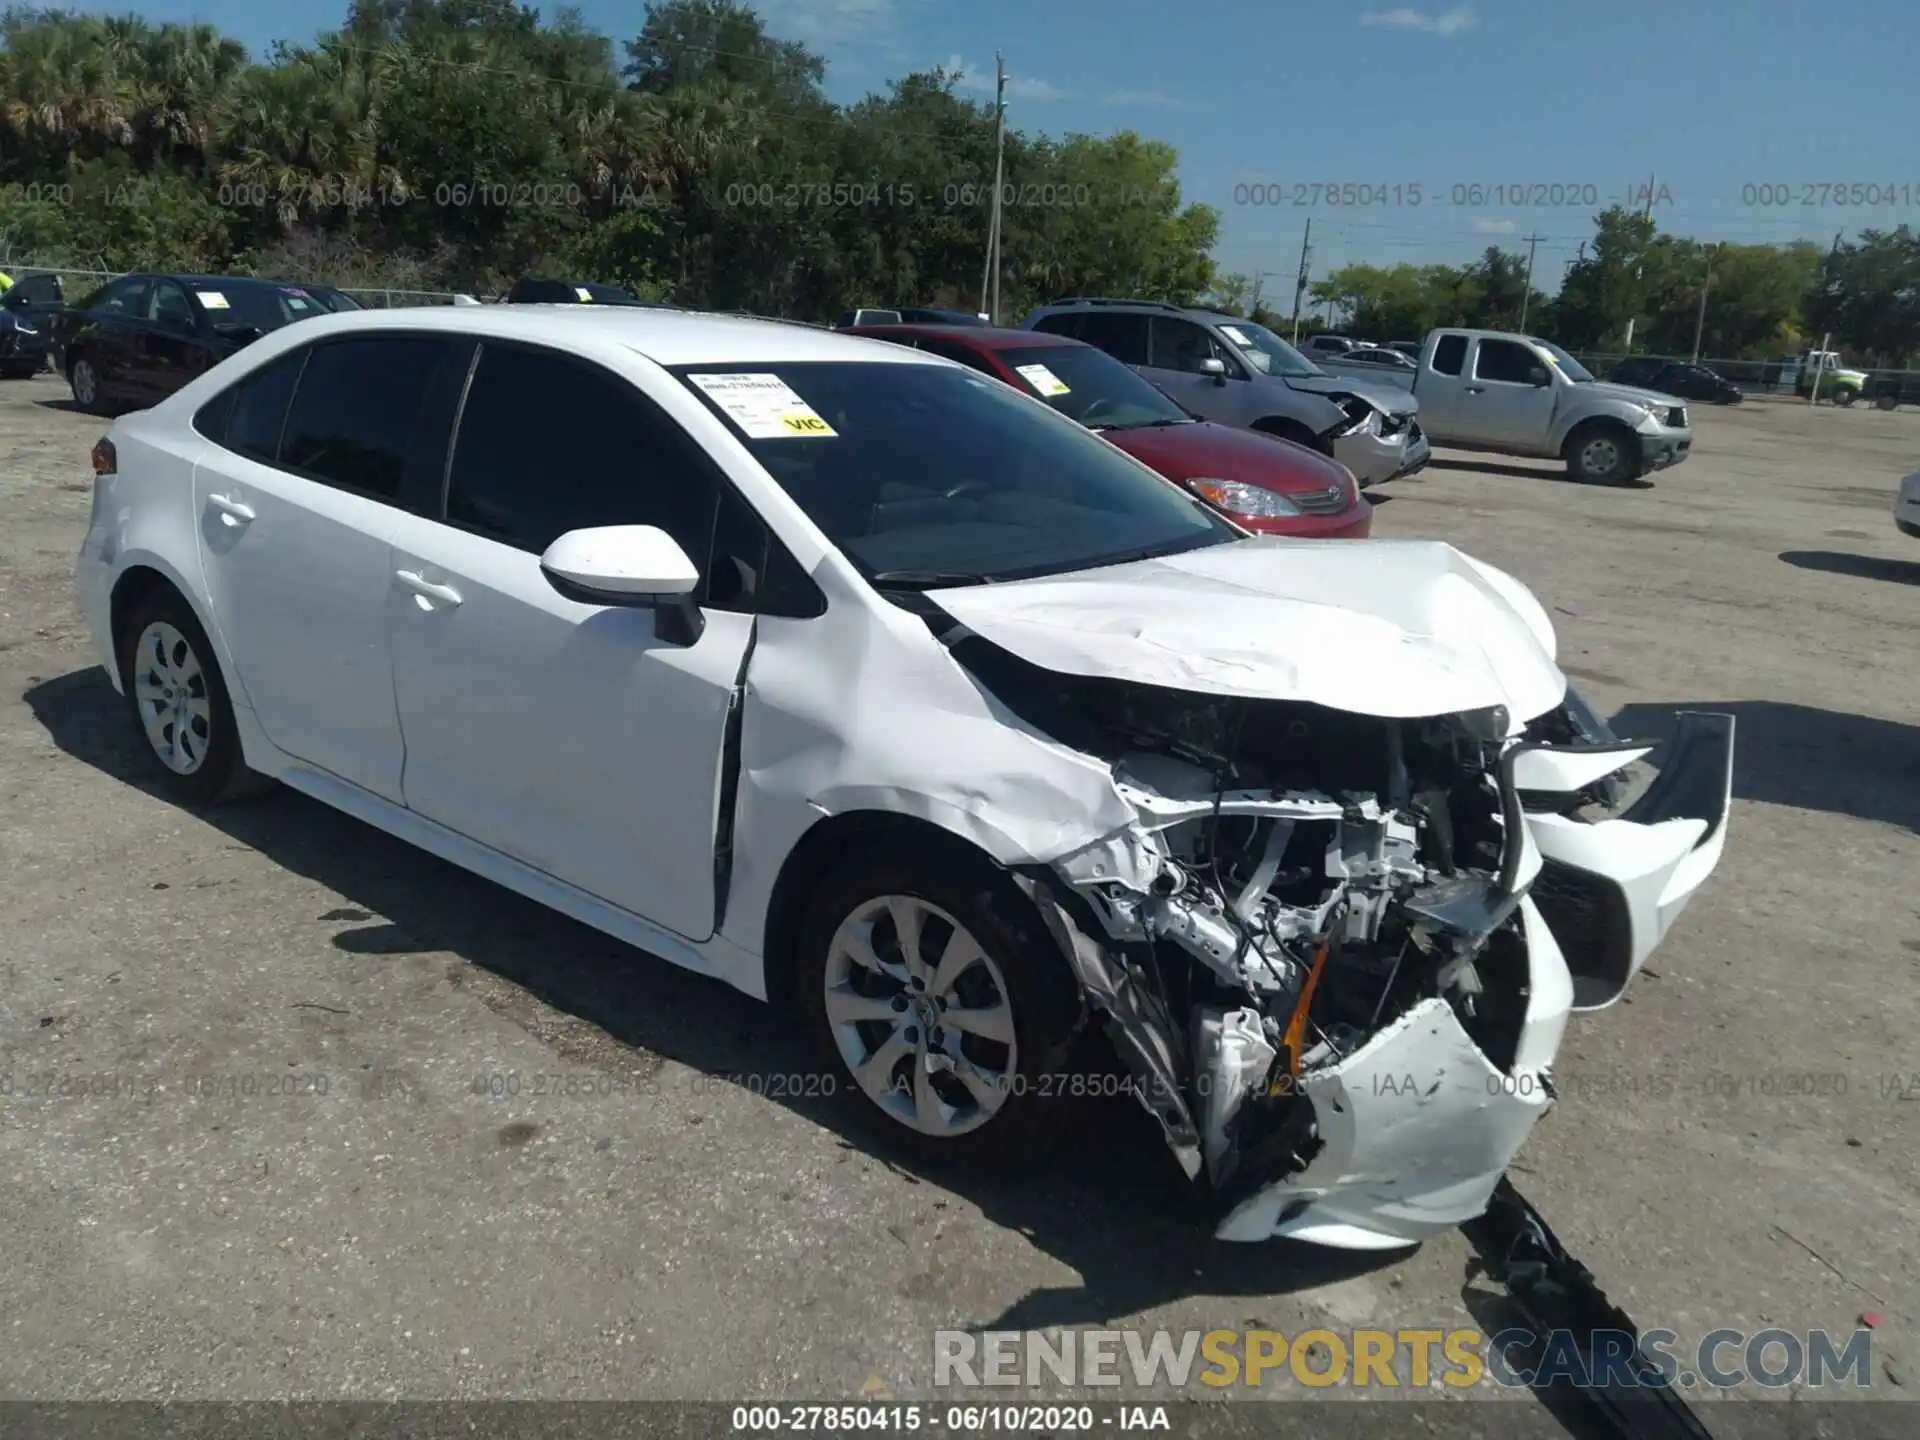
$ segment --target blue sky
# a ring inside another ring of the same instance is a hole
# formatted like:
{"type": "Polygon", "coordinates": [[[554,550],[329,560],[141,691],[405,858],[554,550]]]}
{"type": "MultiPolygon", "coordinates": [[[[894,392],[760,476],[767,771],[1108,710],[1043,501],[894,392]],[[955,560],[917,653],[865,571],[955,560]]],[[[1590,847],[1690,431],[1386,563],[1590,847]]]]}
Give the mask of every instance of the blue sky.
{"type": "MultiPolygon", "coordinates": [[[[1359,0],[1347,5],[1276,0],[1101,0],[763,0],[757,7],[776,35],[804,40],[829,60],[829,92],[848,100],[935,63],[968,70],[968,86],[990,93],[995,49],[1007,56],[1010,126],[1056,134],[1134,129],[1178,147],[1184,193],[1223,210],[1222,265],[1248,273],[1273,272],[1268,291],[1289,291],[1307,216],[1313,214],[1315,275],[1349,262],[1459,263],[1491,243],[1524,249],[1523,236],[1539,234],[1535,282],[1551,290],[1600,208],[1655,180],[1655,215],[1665,228],[1706,239],[1761,242],[1920,222],[1920,147],[1914,109],[1920,16],[1910,0],[1671,0],[1594,4],[1571,0],[1359,0]],[[1368,186],[1359,206],[1295,205],[1296,185],[1368,186]],[[1834,203],[1833,186],[1869,187],[1849,206],[1834,203]],[[1518,206],[1484,190],[1535,186],[1518,206]]],[[[151,19],[209,20],[259,51],[276,38],[307,39],[345,14],[295,0],[151,0],[136,8],[151,19]]],[[[583,0],[587,21],[619,40],[639,31],[645,7],[630,0],[583,0]]]]}

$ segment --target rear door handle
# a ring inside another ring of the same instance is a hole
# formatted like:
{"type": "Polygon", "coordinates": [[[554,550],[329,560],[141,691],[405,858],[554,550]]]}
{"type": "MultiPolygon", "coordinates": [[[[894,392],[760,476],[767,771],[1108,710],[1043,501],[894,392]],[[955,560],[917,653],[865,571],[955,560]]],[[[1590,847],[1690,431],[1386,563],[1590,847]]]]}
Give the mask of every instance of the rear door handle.
{"type": "Polygon", "coordinates": [[[231,525],[243,525],[252,521],[256,518],[255,512],[250,506],[224,495],[209,495],[208,502],[212,507],[220,512],[227,523],[231,525]]]}
{"type": "Polygon", "coordinates": [[[424,599],[450,607],[456,607],[462,603],[462,595],[453,586],[428,581],[418,572],[406,570],[396,571],[396,577],[401,583],[424,599]]]}

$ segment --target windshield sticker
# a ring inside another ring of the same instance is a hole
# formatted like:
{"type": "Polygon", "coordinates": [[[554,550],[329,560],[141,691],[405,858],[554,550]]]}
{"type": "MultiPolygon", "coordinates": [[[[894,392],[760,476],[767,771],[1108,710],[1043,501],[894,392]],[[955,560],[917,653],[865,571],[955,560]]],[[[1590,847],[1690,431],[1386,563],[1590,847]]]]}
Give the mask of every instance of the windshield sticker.
{"type": "Polygon", "coordinates": [[[1042,395],[1049,398],[1070,393],[1070,387],[1062,381],[1045,365],[1038,363],[1013,367],[1042,395]]]}
{"type": "Polygon", "coordinates": [[[205,309],[222,310],[230,308],[229,300],[221,293],[216,291],[195,291],[196,295],[205,309]]]}
{"type": "Polygon", "coordinates": [[[1220,330],[1234,343],[1242,348],[1249,349],[1253,348],[1253,343],[1250,337],[1244,332],[1232,326],[1220,325],[1220,330]]]}
{"type": "Polygon", "coordinates": [[[761,373],[696,374],[689,377],[750,439],[805,438],[832,438],[838,433],[777,375],[761,373]]]}
{"type": "Polygon", "coordinates": [[[592,303],[593,297],[590,291],[584,287],[575,287],[575,292],[581,302],[592,303]]]}

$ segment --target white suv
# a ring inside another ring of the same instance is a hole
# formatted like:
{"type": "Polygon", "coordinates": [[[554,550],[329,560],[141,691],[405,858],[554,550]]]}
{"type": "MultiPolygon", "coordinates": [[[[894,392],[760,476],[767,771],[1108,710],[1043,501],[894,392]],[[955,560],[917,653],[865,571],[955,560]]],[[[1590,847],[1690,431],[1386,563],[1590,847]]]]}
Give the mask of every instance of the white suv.
{"type": "Polygon", "coordinates": [[[501,306],[326,316],[266,337],[103,437],[77,585],[95,644],[172,794],[197,804],[275,779],[581,920],[783,1007],[819,1046],[820,1084],[907,1143],[980,1156],[1018,1154],[1065,1109],[1086,1034],[1103,1033],[1189,1173],[1216,1188],[1222,1235],[1372,1247],[1420,1240],[1478,1213],[1549,1097],[1548,1073],[1570,1012],[1614,1001],[1722,852],[1732,721],[1684,717],[1662,778],[1629,815],[1592,824],[1573,813],[1585,793],[1649,749],[1613,742],[1565,687],[1546,614],[1519,583],[1440,544],[1256,539],[1044,402],[922,351],[795,325],[631,308],[501,306]]]}

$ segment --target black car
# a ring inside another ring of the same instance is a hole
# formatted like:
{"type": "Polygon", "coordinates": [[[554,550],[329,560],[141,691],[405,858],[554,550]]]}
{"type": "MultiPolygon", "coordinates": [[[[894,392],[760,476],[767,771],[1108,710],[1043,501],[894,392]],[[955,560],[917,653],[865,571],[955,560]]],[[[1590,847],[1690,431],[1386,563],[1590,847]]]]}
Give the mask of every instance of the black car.
{"type": "Polygon", "coordinates": [[[165,274],[132,274],[116,279],[60,313],[53,322],[52,351],[81,409],[94,413],[152,406],[260,336],[293,322],[358,305],[332,287],[299,285],[249,277],[165,274]]]}
{"type": "Polygon", "coordinates": [[[1703,365],[1668,361],[1653,357],[1635,357],[1623,361],[1615,367],[1610,377],[1613,381],[1678,397],[1722,404],[1738,403],[1744,399],[1744,393],[1716,372],[1703,365]]]}
{"type": "Polygon", "coordinates": [[[65,308],[61,280],[54,274],[25,275],[0,296],[0,378],[30,378],[43,368],[50,354],[54,318],[65,308]]]}
{"type": "Polygon", "coordinates": [[[594,304],[650,308],[670,308],[661,302],[642,299],[621,288],[607,284],[531,277],[525,277],[516,283],[505,297],[505,304],[594,304]]]}

